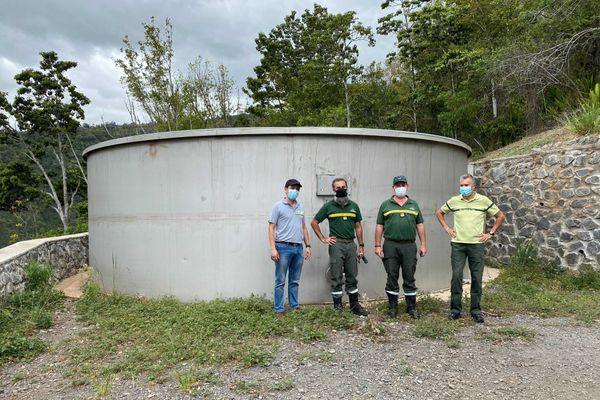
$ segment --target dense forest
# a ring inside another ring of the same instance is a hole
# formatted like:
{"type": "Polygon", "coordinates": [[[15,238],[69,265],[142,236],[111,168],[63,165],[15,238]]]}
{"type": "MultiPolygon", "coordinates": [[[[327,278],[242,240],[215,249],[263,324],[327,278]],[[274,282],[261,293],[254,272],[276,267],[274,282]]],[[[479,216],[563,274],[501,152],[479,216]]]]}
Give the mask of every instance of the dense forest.
{"type": "Polygon", "coordinates": [[[600,21],[600,2],[596,0],[387,0],[380,4],[385,13],[376,26],[365,26],[352,11],[335,15],[318,3],[301,13],[292,12],[268,32],[257,33],[255,43],[261,59],[245,82],[233,82],[226,66],[197,57],[189,62],[185,71],[174,70],[173,22],[142,21],[143,39],[137,43],[124,36],[120,56],[115,62],[122,73],[123,97],[132,122],[127,124],[106,123],[92,126],[83,123],[90,101],[68,78],[69,69],[78,68],[76,61],[62,61],[54,51],[42,51],[39,69],[26,68],[14,77],[19,89],[13,99],[0,89],[0,246],[36,236],[86,230],[87,221],[86,176],[82,150],[90,145],[113,138],[158,131],[237,126],[322,126],[382,128],[433,133],[459,139],[469,144],[476,153],[484,153],[553,126],[562,124],[581,134],[600,133],[600,21]],[[394,36],[397,49],[385,58],[366,66],[359,63],[359,50],[365,46],[377,46],[375,33],[394,36]],[[240,89],[251,103],[242,108],[240,89]]]}

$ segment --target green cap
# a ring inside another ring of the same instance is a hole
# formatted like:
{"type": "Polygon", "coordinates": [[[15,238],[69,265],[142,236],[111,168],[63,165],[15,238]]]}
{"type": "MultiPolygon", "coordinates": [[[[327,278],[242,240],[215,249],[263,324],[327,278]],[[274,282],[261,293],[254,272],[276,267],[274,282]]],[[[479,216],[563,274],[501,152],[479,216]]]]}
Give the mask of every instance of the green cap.
{"type": "Polygon", "coordinates": [[[402,175],[401,175],[393,178],[393,183],[394,185],[400,182],[402,182],[407,183],[407,179],[406,176],[402,175]]]}

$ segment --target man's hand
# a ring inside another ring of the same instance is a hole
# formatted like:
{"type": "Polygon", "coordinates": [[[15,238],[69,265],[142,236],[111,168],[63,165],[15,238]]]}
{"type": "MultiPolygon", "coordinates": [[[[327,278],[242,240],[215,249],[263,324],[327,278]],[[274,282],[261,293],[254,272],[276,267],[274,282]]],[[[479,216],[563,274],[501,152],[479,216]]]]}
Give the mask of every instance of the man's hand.
{"type": "Polygon", "coordinates": [[[420,252],[420,256],[423,257],[426,255],[427,251],[427,246],[425,244],[421,244],[419,254],[420,252]]]}
{"type": "Polygon", "coordinates": [[[305,260],[309,260],[311,255],[311,248],[309,247],[305,247],[305,253],[304,258],[305,260]]]}
{"type": "Polygon", "coordinates": [[[383,250],[381,246],[377,246],[376,248],[375,246],[375,253],[378,257],[383,258],[384,256],[383,250]]]}
{"type": "Polygon", "coordinates": [[[336,238],[333,236],[332,236],[325,238],[325,237],[321,240],[324,244],[331,245],[335,244],[336,242],[336,238]]]}
{"type": "Polygon", "coordinates": [[[271,255],[270,253],[271,259],[271,260],[276,262],[279,261],[279,255],[277,250],[275,249],[270,251],[271,255]]]}
{"type": "Polygon", "coordinates": [[[484,243],[491,239],[493,236],[487,233],[483,233],[479,238],[481,243],[484,243]]]}
{"type": "Polygon", "coordinates": [[[357,256],[360,260],[364,255],[364,246],[358,246],[357,252],[357,256]]]}
{"type": "Polygon", "coordinates": [[[446,228],[445,229],[446,233],[452,238],[455,238],[456,236],[456,232],[453,228],[449,227],[448,227],[446,228]]]}

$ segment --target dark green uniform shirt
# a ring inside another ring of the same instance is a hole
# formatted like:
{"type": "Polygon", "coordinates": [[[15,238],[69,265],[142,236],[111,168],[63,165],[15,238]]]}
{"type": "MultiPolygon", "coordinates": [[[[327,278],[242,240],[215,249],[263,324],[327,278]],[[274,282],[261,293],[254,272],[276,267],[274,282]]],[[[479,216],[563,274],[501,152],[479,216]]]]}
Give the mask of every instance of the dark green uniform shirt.
{"type": "Polygon", "coordinates": [[[383,235],[385,239],[396,240],[416,240],[416,225],[424,222],[421,211],[417,203],[413,200],[409,198],[403,206],[396,203],[392,197],[381,204],[377,218],[377,224],[385,226],[383,235]]]}
{"type": "Polygon", "coordinates": [[[362,216],[358,205],[350,199],[344,208],[334,200],[331,200],[323,205],[314,218],[320,223],[326,218],[329,220],[329,226],[330,236],[346,239],[351,239],[355,238],[355,223],[362,221],[362,216]]]}

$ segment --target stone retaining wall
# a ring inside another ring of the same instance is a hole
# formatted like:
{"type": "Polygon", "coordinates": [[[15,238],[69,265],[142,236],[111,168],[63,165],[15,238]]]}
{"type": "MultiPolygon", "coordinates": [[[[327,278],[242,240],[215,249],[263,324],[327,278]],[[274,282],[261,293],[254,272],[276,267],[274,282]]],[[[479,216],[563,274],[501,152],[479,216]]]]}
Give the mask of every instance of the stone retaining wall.
{"type": "Polygon", "coordinates": [[[24,285],[24,266],[33,261],[49,263],[55,266],[54,279],[58,281],[72,275],[80,268],[88,263],[88,233],[25,241],[0,249],[0,295],[6,295],[22,289],[24,285]]]}
{"type": "Polygon", "coordinates": [[[479,192],[491,198],[506,215],[507,220],[488,251],[488,256],[492,262],[508,263],[518,243],[525,240],[533,240],[541,256],[551,260],[560,266],[575,269],[583,265],[599,266],[600,258],[600,136],[589,136],[558,144],[547,145],[533,150],[532,154],[471,163],[473,175],[480,184],[479,192]]]}

